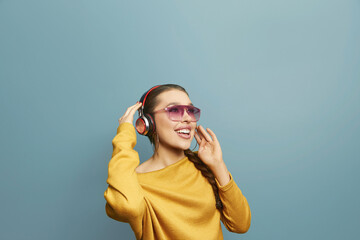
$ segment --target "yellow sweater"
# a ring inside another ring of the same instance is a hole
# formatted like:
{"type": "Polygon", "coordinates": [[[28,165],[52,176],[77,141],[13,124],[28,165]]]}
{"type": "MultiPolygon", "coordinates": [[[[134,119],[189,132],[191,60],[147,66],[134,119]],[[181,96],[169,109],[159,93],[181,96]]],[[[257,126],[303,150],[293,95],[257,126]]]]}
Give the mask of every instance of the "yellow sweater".
{"type": "Polygon", "coordinates": [[[251,212],[247,201],[233,179],[229,171],[231,181],[222,187],[216,179],[219,190],[219,194],[223,204],[223,213],[216,209],[214,193],[208,181],[187,157],[162,169],[144,173],[138,173],[134,170],[140,163],[138,153],[133,149],[136,144],[136,133],[133,124],[125,122],[119,125],[117,129],[117,134],[112,141],[113,147],[113,154],[108,166],[108,186],[104,194],[107,203],[105,207],[107,215],[116,220],[129,223],[137,239],[150,240],[203,240],[223,240],[220,219],[229,231],[239,233],[244,233],[249,229],[251,220],[251,212]]]}

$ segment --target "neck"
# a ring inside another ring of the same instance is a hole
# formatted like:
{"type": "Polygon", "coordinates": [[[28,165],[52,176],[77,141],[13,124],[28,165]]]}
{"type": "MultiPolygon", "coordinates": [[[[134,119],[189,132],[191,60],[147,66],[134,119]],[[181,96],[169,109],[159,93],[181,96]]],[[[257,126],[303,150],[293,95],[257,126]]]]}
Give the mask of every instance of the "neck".
{"type": "Polygon", "coordinates": [[[155,151],[152,157],[152,161],[158,165],[162,166],[160,167],[165,167],[175,163],[180,160],[184,158],[186,156],[184,152],[184,150],[171,148],[167,148],[164,146],[160,145],[155,151]]]}

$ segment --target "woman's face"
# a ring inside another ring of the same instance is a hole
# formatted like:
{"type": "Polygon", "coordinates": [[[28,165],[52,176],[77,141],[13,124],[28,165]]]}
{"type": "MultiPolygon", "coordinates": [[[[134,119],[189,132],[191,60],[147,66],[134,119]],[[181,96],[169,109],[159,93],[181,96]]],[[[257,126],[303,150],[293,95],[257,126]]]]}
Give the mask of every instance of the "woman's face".
{"type": "MultiPolygon", "coordinates": [[[[191,122],[191,118],[185,110],[181,122],[173,121],[169,119],[166,111],[161,111],[154,114],[156,129],[159,139],[159,144],[163,147],[170,148],[174,148],[184,150],[189,149],[193,138],[195,133],[196,122],[191,122]],[[184,128],[188,128],[190,131],[189,135],[182,133],[178,133],[177,131],[184,128]]],[[[155,111],[174,105],[190,105],[191,101],[186,93],[179,90],[174,89],[163,92],[157,96],[158,103],[154,110],[155,111]]]]}

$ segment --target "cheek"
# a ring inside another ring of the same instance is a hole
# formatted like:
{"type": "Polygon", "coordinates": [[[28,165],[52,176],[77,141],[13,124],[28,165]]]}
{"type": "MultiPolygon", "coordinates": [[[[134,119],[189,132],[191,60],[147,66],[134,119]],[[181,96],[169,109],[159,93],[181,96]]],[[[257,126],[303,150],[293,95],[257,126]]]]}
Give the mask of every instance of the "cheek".
{"type": "Polygon", "coordinates": [[[161,117],[159,117],[155,119],[156,127],[158,134],[164,136],[162,137],[167,137],[165,136],[171,134],[175,131],[174,130],[176,123],[170,120],[166,117],[167,118],[161,117]]]}

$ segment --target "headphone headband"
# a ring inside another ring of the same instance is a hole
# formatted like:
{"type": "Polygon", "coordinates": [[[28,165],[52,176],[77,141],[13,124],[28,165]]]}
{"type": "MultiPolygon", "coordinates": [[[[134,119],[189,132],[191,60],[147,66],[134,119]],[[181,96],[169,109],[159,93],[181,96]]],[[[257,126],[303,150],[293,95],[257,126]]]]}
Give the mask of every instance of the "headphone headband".
{"type": "Polygon", "coordinates": [[[142,104],[142,106],[144,106],[146,99],[149,93],[154,89],[161,86],[162,85],[158,85],[151,88],[151,89],[147,91],[144,97],[142,104]]]}
{"type": "Polygon", "coordinates": [[[142,105],[139,110],[139,117],[136,122],[136,128],[139,134],[140,133],[142,135],[147,135],[155,130],[155,123],[153,119],[150,114],[146,114],[146,115],[143,113],[144,105],[147,97],[150,92],[154,89],[161,86],[162,85],[156,85],[143,94],[143,95],[140,100],[141,103],[142,101],[142,105]]]}

